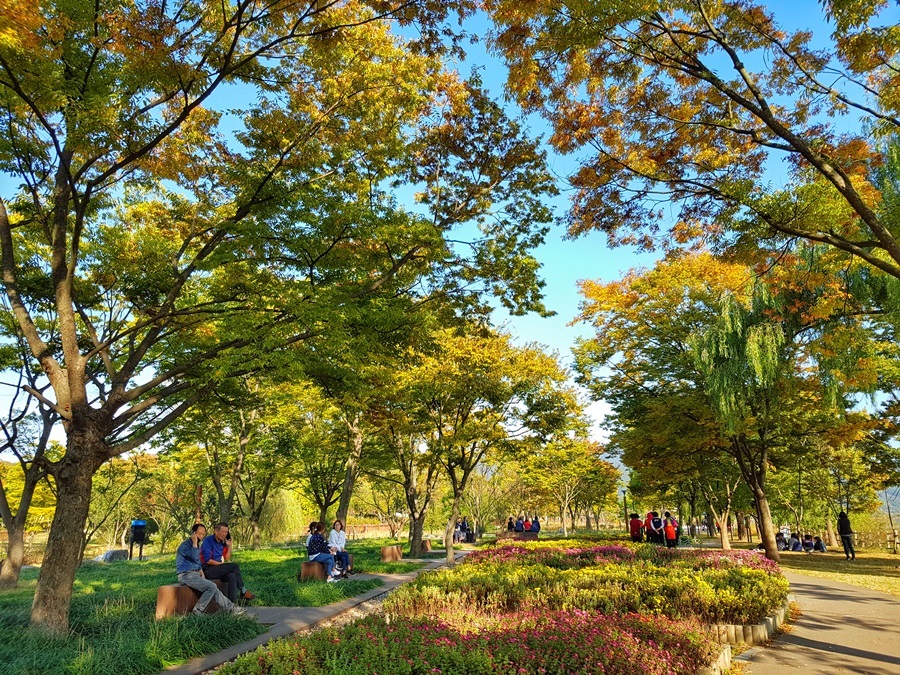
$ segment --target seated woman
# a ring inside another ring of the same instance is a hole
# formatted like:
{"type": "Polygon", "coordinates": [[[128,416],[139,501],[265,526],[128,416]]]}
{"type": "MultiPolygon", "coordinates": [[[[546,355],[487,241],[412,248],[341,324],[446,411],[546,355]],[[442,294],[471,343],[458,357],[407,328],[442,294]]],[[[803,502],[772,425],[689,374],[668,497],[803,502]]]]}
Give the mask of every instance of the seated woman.
{"type": "Polygon", "coordinates": [[[523,531],[527,532],[531,532],[532,523],[528,517],[526,516],[524,521],[523,522],[523,531]]]}
{"type": "Polygon", "coordinates": [[[788,546],[786,541],[782,532],[778,532],[775,536],[776,544],[778,551],[782,551],[786,550],[788,546]]]}
{"type": "Polygon", "coordinates": [[[324,565],[326,570],[326,581],[330,583],[337,580],[333,575],[335,560],[323,535],[324,531],[324,524],[319,522],[315,522],[310,525],[310,529],[313,530],[307,540],[307,552],[310,560],[324,565]]]}
{"type": "Polygon", "coordinates": [[[514,521],[512,517],[509,517],[506,528],[508,532],[512,532],[514,529],[514,525],[515,527],[514,521]]]}
{"type": "Polygon", "coordinates": [[[788,541],[788,550],[792,552],[799,552],[803,550],[799,537],[798,533],[791,533],[790,537],[788,541]]]}
{"type": "Polygon", "coordinates": [[[351,569],[349,555],[345,550],[346,540],[346,535],[342,521],[338,519],[334,521],[333,528],[330,533],[328,543],[333,555],[340,566],[342,571],[341,576],[345,578],[354,573],[351,569]]]}
{"type": "Polygon", "coordinates": [[[520,515],[514,524],[514,532],[524,532],[524,524],[523,517],[520,515]]]}
{"type": "Polygon", "coordinates": [[[802,542],[802,548],[804,552],[811,553],[814,549],[814,542],[811,534],[805,534],[802,542]]]}
{"type": "Polygon", "coordinates": [[[816,552],[827,552],[826,546],[820,537],[816,536],[814,539],[814,545],[813,550],[816,552]]]}

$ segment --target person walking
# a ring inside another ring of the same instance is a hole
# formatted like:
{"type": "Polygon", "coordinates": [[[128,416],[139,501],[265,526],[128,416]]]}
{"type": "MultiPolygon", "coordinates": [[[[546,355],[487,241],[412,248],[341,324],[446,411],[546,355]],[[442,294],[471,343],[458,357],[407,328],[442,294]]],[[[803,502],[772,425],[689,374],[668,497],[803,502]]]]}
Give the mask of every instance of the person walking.
{"type": "Polygon", "coordinates": [[[855,551],[853,545],[853,531],[848,517],[846,513],[841,511],[838,517],[837,528],[840,536],[844,551],[847,560],[855,560],[855,551]]]}

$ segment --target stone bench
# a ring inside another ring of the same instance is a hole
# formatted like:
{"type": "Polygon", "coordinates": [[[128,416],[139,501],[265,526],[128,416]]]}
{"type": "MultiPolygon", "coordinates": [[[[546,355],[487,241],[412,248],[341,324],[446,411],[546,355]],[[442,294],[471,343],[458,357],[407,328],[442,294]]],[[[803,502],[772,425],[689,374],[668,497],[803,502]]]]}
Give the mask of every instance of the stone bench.
{"type": "MultiPolygon", "coordinates": [[[[174,615],[185,615],[191,612],[194,608],[202,593],[184,584],[176,583],[158,587],[156,614],[157,620],[174,615]]],[[[207,605],[206,613],[216,612],[220,609],[215,598],[207,605]]],[[[225,593],[226,588],[221,580],[212,580],[221,592],[225,593]]]]}
{"type": "MultiPolygon", "coordinates": [[[[300,571],[298,573],[298,581],[317,580],[326,581],[325,565],[315,561],[307,561],[302,562],[300,571]]],[[[353,554],[348,553],[350,566],[352,569],[354,566],[354,559],[353,554]]]]}
{"type": "Polygon", "coordinates": [[[381,562],[394,562],[402,560],[402,546],[399,544],[381,547],[381,562]]]}

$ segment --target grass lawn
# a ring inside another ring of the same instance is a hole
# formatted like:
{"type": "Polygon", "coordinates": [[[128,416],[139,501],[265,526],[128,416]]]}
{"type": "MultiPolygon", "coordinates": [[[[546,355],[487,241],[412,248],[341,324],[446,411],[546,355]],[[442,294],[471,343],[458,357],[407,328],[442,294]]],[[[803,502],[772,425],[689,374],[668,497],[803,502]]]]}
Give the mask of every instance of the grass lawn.
{"type": "MultiPolygon", "coordinates": [[[[29,634],[27,627],[38,570],[24,570],[18,590],[0,592],[0,675],[134,675],[158,672],[169,665],[183,662],[195,656],[213,652],[256,636],[266,629],[251,619],[221,615],[174,617],[158,622],[154,620],[157,586],[176,582],[173,553],[148,560],[103,564],[88,564],[80,569],[76,578],[70,620],[71,632],[67,639],[55,640],[29,634]]],[[[340,601],[379,586],[381,580],[346,580],[337,584],[318,582],[299,583],[296,579],[302,560],[296,548],[236,551],[232,560],[240,564],[245,583],[258,596],[253,605],[272,606],[320,606],[340,601]]],[[[358,572],[398,573],[418,569],[417,562],[380,563],[380,548],[388,540],[360,540],[347,543],[358,572]]]]}
{"type": "Polygon", "coordinates": [[[782,553],[780,564],[784,569],[814,577],[823,578],[876,590],[900,597],[900,556],[876,549],[857,550],[856,561],[846,561],[842,551],[808,555],[804,553],[782,553]]]}

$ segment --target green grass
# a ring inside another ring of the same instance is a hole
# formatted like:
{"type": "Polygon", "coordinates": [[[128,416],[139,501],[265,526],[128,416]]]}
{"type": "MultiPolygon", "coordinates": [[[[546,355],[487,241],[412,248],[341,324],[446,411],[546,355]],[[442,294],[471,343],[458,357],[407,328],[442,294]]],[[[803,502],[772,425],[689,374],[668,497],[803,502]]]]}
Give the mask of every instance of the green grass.
{"type": "Polygon", "coordinates": [[[842,550],[835,552],[830,551],[826,554],[782,553],[780,564],[784,569],[814,577],[823,578],[879,591],[900,597],[900,555],[892,554],[882,550],[872,549],[856,549],[856,561],[846,561],[842,550]]]}
{"type": "MultiPolygon", "coordinates": [[[[154,619],[157,587],[176,581],[173,554],[145,560],[107,564],[87,564],[79,570],[75,583],[70,618],[70,635],[65,639],[51,639],[29,633],[27,629],[38,570],[24,570],[18,590],[0,592],[0,675],[140,675],[158,672],[166,667],[252,638],[266,630],[252,619],[220,614],[201,617],[174,617],[158,622],[154,619]]],[[[381,585],[381,580],[349,580],[336,584],[297,581],[297,573],[303,560],[296,548],[237,551],[232,559],[240,564],[246,585],[257,595],[254,606],[320,606],[338,602],[381,585]]],[[[350,541],[349,546],[358,572],[397,573],[418,569],[418,563],[380,563],[380,548],[387,540],[350,541]]]]}

